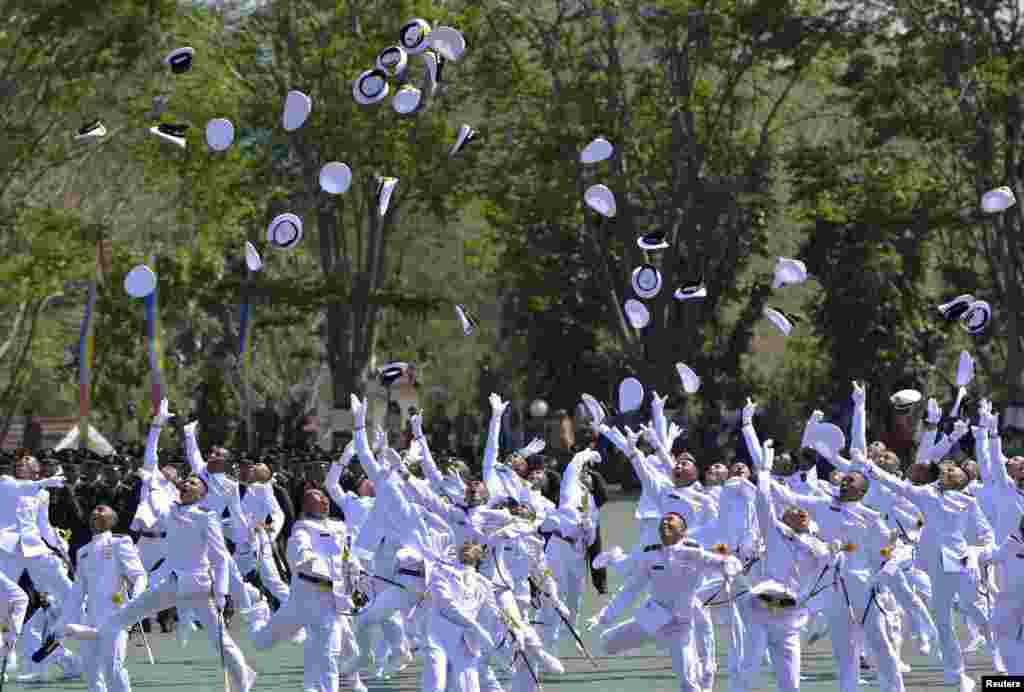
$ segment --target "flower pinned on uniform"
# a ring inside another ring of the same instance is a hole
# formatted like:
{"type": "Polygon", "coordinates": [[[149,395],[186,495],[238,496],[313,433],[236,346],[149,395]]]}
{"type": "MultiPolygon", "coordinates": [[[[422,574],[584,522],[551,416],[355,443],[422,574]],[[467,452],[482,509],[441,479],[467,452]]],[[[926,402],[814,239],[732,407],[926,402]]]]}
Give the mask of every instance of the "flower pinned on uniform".
{"type": "Polygon", "coordinates": [[[724,556],[729,555],[730,551],[727,545],[723,543],[719,543],[714,545],[712,549],[713,552],[724,556]]]}
{"type": "Polygon", "coordinates": [[[848,542],[842,546],[842,551],[847,553],[851,553],[855,552],[857,548],[856,544],[852,543],[853,542],[848,542]]]}
{"type": "Polygon", "coordinates": [[[542,573],[545,578],[548,578],[552,577],[552,573],[550,569],[550,568],[545,567],[542,573]]]}
{"type": "Polygon", "coordinates": [[[332,586],[333,585],[327,582],[324,582],[319,584],[320,590],[325,592],[329,592],[333,590],[332,586]]]}
{"type": "Polygon", "coordinates": [[[125,597],[123,593],[117,592],[112,595],[112,602],[117,605],[122,605],[125,601],[125,597]]]}
{"type": "Polygon", "coordinates": [[[919,528],[923,528],[925,523],[924,516],[920,514],[918,514],[918,518],[916,524],[918,529],[919,528]]]}
{"type": "Polygon", "coordinates": [[[887,559],[891,557],[892,553],[892,546],[886,546],[881,548],[880,552],[881,556],[887,559]]]}

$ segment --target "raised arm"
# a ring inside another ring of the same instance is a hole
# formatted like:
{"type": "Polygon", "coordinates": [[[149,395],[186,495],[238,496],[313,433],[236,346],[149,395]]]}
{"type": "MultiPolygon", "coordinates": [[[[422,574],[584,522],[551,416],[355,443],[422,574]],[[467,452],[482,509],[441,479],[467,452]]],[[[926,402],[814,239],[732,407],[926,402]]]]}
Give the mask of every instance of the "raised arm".
{"type": "Polygon", "coordinates": [[[159,441],[162,430],[162,428],[172,416],[169,410],[169,401],[165,398],[161,402],[158,412],[152,422],[148,435],[144,455],[144,462],[142,470],[151,474],[156,471],[158,462],[158,453],[159,441]]]}
{"type": "Polygon", "coordinates": [[[983,400],[979,404],[979,415],[980,429],[974,430],[976,446],[976,458],[980,468],[982,481],[1007,490],[1015,490],[1015,485],[1007,472],[1005,460],[1002,454],[1002,442],[999,433],[999,415],[992,413],[991,401],[983,400]],[[979,452],[984,446],[984,456],[979,452]]]}
{"type": "Polygon", "coordinates": [[[857,449],[866,454],[867,450],[866,425],[866,394],[864,386],[856,381],[852,381],[853,390],[852,394],[853,410],[851,429],[850,450],[857,449]]]}
{"type": "MultiPolygon", "coordinates": [[[[483,465],[485,482],[488,486],[488,490],[491,491],[491,484],[487,479],[496,473],[495,468],[499,453],[499,443],[502,417],[510,402],[503,401],[499,395],[492,393],[489,397],[489,401],[492,411],[488,429],[488,435],[483,458],[483,465]]],[[[500,480],[496,487],[500,490],[500,480]]]]}
{"type": "Polygon", "coordinates": [[[348,466],[355,455],[355,443],[353,439],[346,445],[340,458],[332,463],[328,473],[325,479],[325,489],[332,500],[341,508],[348,494],[342,488],[340,482],[341,477],[344,471],[348,466]]]}
{"type": "Polygon", "coordinates": [[[668,430],[667,421],[664,412],[664,407],[668,397],[660,397],[655,390],[652,394],[651,412],[654,430],[663,447],[670,449],[671,445],[668,441],[668,430]]]}
{"type": "Polygon", "coordinates": [[[927,407],[926,424],[922,433],[915,457],[915,460],[920,463],[926,463],[930,458],[930,454],[935,445],[937,434],[937,427],[942,417],[942,413],[937,402],[934,398],[928,398],[927,407]]]}
{"type": "Polygon", "coordinates": [[[753,424],[753,418],[757,405],[748,396],[746,405],[742,408],[742,434],[755,469],[760,467],[763,463],[764,454],[763,449],[753,424]]]}
{"type": "Polygon", "coordinates": [[[422,425],[422,417],[419,413],[411,417],[410,421],[410,425],[413,436],[413,443],[418,446],[420,453],[420,462],[426,478],[432,485],[440,491],[443,483],[443,476],[437,466],[433,458],[426,438],[423,432],[422,425]]]}
{"type": "Polygon", "coordinates": [[[918,455],[918,461],[930,461],[942,459],[960,440],[969,431],[969,426],[964,420],[958,420],[954,425],[953,433],[948,437],[945,437],[926,450],[919,448],[918,455]]]}
{"type": "Polygon", "coordinates": [[[772,498],[773,489],[771,476],[774,460],[774,451],[769,443],[762,447],[763,455],[761,463],[756,466],[758,491],[755,500],[755,505],[758,522],[763,538],[767,541],[776,534],[774,530],[778,523],[772,498]]]}
{"type": "Polygon", "coordinates": [[[370,446],[366,428],[366,403],[361,401],[353,394],[350,399],[355,425],[354,436],[355,448],[364,470],[371,481],[375,484],[382,481],[386,470],[377,460],[370,446]]]}
{"type": "Polygon", "coordinates": [[[197,420],[184,425],[185,447],[186,457],[192,472],[196,475],[201,475],[205,472],[207,467],[199,448],[196,437],[197,420]]]}

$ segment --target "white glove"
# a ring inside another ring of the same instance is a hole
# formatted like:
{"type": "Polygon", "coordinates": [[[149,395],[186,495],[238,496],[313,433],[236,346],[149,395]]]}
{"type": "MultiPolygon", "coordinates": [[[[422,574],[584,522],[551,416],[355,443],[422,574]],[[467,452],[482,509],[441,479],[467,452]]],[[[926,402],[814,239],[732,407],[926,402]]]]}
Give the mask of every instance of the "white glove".
{"type": "Polygon", "coordinates": [[[663,412],[665,404],[667,401],[667,397],[660,397],[656,391],[652,393],[652,399],[651,406],[653,411],[658,412],[663,412]]]}
{"type": "Polygon", "coordinates": [[[624,437],[626,442],[626,453],[631,458],[637,455],[639,451],[637,448],[637,444],[641,436],[641,432],[635,432],[627,426],[625,429],[624,437]]]}
{"type": "Polygon", "coordinates": [[[375,430],[373,448],[377,452],[388,447],[388,440],[387,433],[381,425],[377,425],[375,430]]]}
{"type": "Polygon", "coordinates": [[[347,466],[355,456],[355,443],[353,439],[346,444],[339,462],[343,468],[347,466]]]}
{"type": "Polygon", "coordinates": [[[592,395],[584,393],[582,396],[582,400],[589,413],[594,425],[599,429],[604,420],[605,416],[602,407],[592,395]]]}
{"type": "Polygon", "coordinates": [[[744,426],[752,424],[752,420],[757,408],[757,406],[748,396],[746,405],[742,408],[742,425],[744,426]]]}
{"type": "Polygon", "coordinates": [[[995,430],[996,418],[992,411],[992,406],[990,401],[983,399],[979,404],[979,427],[985,430],[995,430]]]}
{"type": "Polygon", "coordinates": [[[654,427],[646,424],[641,424],[640,431],[646,441],[654,447],[660,449],[663,445],[654,427]]]}
{"type": "Polygon", "coordinates": [[[415,439],[423,438],[422,417],[420,414],[416,414],[411,417],[409,422],[412,434],[415,439]]]}
{"type": "Polygon", "coordinates": [[[215,604],[218,611],[223,612],[226,606],[226,594],[217,594],[215,597],[215,604]]]}
{"type": "Polygon", "coordinates": [[[733,579],[742,573],[743,569],[743,565],[737,557],[733,556],[729,556],[722,564],[723,573],[726,579],[729,580],[733,579]]]}
{"type": "Polygon", "coordinates": [[[957,395],[955,400],[949,413],[949,418],[955,419],[960,417],[960,408],[967,391],[965,387],[959,387],[957,391],[957,395]]]}
{"type": "Polygon", "coordinates": [[[770,474],[773,469],[774,465],[774,450],[769,439],[763,444],[762,465],[762,469],[770,474]]]}
{"type": "Polygon", "coordinates": [[[501,397],[496,393],[492,393],[489,397],[489,402],[491,406],[493,416],[502,416],[509,405],[508,401],[502,401],[501,397]]]}
{"type": "Polygon", "coordinates": [[[936,425],[940,422],[941,416],[941,411],[937,402],[934,398],[929,398],[927,405],[927,413],[926,422],[931,425],[936,425]]]}
{"type": "Polygon", "coordinates": [[[546,447],[546,442],[542,439],[538,437],[535,437],[523,449],[519,450],[519,454],[524,458],[543,452],[546,447]]]}
{"type": "Polygon", "coordinates": [[[353,394],[350,398],[350,404],[356,429],[365,428],[366,422],[366,404],[360,401],[358,397],[353,394]]]}
{"type": "Polygon", "coordinates": [[[866,395],[865,388],[858,381],[853,381],[852,384],[853,388],[852,397],[853,403],[858,406],[865,404],[866,395]]]}
{"type": "Polygon", "coordinates": [[[165,397],[161,402],[158,412],[153,421],[153,425],[160,427],[164,426],[172,416],[169,410],[169,401],[165,397]]]}
{"type": "Polygon", "coordinates": [[[63,488],[66,480],[63,476],[53,476],[45,479],[41,482],[41,486],[48,489],[57,488],[63,488]]]}
{"type": "Polygon", "coordinates": [[[668,450],[673,448],[675,440],[679,438],[683,431],[681,427],[674,422],[671,422],[667,432],[667,438],[668,450]]]}
{"type": "Polygon", "coordinates": [[[198,421],[192,421],[183,427],[184,434],[189,437],[195,437],[196,431],[198,425],[198,421]]]}
{"type": "Polygon", "coordinates": [[[595,615],[587,620],[585,624],[586,630],[590,631],[597,627],[601,625],[599,616],[595,615]]]}
{"type": "Polygon", "coordinates": [[[834,555],[841,553],[843,549],[843,544],[839,539],[831,541],[828,545],[828,551],[834,555]]]}

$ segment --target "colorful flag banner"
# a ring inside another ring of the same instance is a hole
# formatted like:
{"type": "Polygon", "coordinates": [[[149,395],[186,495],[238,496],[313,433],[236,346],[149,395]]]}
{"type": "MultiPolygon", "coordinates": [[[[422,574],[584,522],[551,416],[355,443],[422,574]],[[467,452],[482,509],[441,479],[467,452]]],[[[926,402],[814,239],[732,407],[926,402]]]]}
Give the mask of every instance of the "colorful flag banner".
{"type": "Polygon", "coordinates": [[[97,297],[97,282],[90,283],[89,292],[81,326],[79,346],[79,426],[86,424],[89,412],[90,402],[91,369],[95,348],[95,340],[93,319],[97,297]]]}

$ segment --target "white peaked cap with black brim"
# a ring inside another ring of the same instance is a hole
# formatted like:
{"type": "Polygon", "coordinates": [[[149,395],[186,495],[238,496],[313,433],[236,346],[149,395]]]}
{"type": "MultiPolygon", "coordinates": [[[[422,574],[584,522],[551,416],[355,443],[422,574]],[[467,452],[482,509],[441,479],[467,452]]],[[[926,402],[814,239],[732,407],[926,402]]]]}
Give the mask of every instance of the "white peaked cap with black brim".
{"type": "Polygon", "coordinates": [[[390,90],[387,73],[382,70],[376,68],[362,72],[353,83],[353,98],[361,105],[371,105],[383,101],[388,95],[390,90]]]}
{"type": "Polygon", "coordinates": [[[268,226],[266,236],[268,242],[279,249],[290,250],[297,246],[303,237],[303,225],[301,220],[297,215],[290,213],[283,213],[275,217],[268,226]]]}
{"type": "Polygon", "coordinates": [[[164,61],[170,68],[173,74],[182,74],[190,71],[193,63],[195,51],[192,47],[181,47],[173,50],[165,57],[164,61]]]}
{"type": "Polygon", "coordinates": [[[399,34],[399,45],[409,54],[419,54],[426,50],[429,46],[429,37],[432,31],[430,24],[426,20],[419,18],[415,18],[401,27],[399,34]]]}

